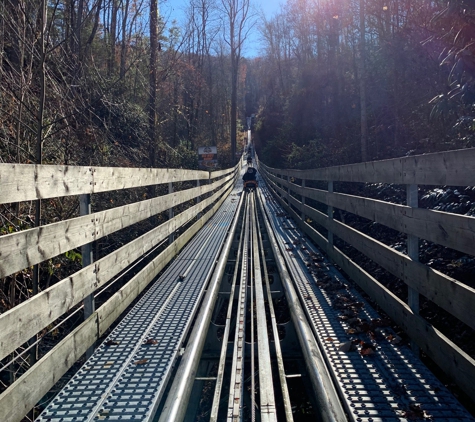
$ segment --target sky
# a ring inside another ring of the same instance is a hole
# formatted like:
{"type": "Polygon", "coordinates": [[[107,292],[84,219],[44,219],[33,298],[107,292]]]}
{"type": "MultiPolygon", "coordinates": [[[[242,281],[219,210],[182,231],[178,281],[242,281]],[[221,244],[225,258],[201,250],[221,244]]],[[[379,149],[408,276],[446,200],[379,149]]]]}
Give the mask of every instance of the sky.
{"type": "MultiPolygon", "coordinates": [[[[175,19],[181,25],[185,20],[185,10],[190,0],[159,0],[159,6],[161,15],[170,22],[175,19]]],[[[268,20],[280,10],[280,4],[285,2],[285,0],[251,0],[251,4],[259,11],[263,11],[268,20]]],[[[257,32],[252,35],[244,52],[244,56],[250,57],[258,55],[258,44],[259,44],[257,32]]]]}

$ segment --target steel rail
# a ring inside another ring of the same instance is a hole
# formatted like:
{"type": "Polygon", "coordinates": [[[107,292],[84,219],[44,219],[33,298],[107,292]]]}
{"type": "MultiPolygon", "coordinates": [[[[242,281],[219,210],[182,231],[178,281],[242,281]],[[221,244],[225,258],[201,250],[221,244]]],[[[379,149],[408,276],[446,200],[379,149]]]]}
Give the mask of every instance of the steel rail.
{"type": "MultiPolygon", "coordinates": [[[[272,329],[274,340],[274,344],[281,390],[283,401],[286,420],[288,422],[293,422],[293,416],[292,409],[285,370],[283,357],[279,337],[277,321],[273,304],[269,278],[264,250],[264,245],[262,237],[261,226],[258,218],[257,223],[257,231],[259,242],[261,257],[262,267],[266,289],[272,329]]],[[[263,215],[263,206],[261,202],[257,201],[260,207],[261,215],[263,215]]]]}
{"type": "Polygon", "coordinates": [[[230,387],[227,411],[227,422],[235,422],[241,420],[243,388],[244,384],[244,368],[245,346],[245,330],[247,293],[248,271],[249,225],[249,207],[247,207],[244,222],[244,236],[243,245],[241,273],[236,322],[231,375],[230,387]]]}
{"type": "Polygon", "coordinates": [[[186,413],[187,404],[189,400],[193,386],[193,382],[189,382],[196,374],[212,315],[214,307],[218,294],[221,280],[224,274],[227,260],[230,252],[240,213],[243,201],[241,197],[233,222],[228,232],[224,247],[217,263],[206,294],[197,317],[183,356],[163,409],[159,421],[164,422],[173,421],[178,422],[183,421],[186,413]]]}
{"type": "MultiPolygon", "coordinates": [[[[244,233],[244,223],[241,228],[235,266],[233,276],[231,287],[224,331],[222,340],[222,344],[216,380],[215,389],[212,406],[210,417],[210,422],[217,422],[221,394],[223,383],[227,352],[230,330],[233,305],[237,279],[240,267],[239,262],[241,258],[244,233]]],[[[245,206],[247,208],[247,201],[245,206]]]]}
{"type": "Polygon", "coordinates": [[[257,225],[257,210],[254,191],[251,195],[252,222],[252,243],[254,279],[255,299],[256,315],[257,319],[258,357],[259,382],[260,414],[262,422],[272,422],[277,421],[275,398],[272,373],[269,338],[267,328],[267,321],[265,309],[265,303],[262,279],[261,264],[259,249],[259,243],[257,225]]]}
{"type": "Polygon", "coordinates": [[[248,226],[249,234],[249,253],[248,257],[249,265],[250,297],[250,314],[251,336],[251,407],[251,421],[255,422],[256,414],[256,400],[255,377],[255,336],[254,305],[255,301],[254,296],[254,286],[256,275],[254,256],[254,238],[255,234],[254,227],[254,212],[253,203],[249,192],[246,195],[249,206],[249,222],[248,226]]]}
{"type": "MultiPolygon", "coordinates": [[[[263,218],[275,259],[286,294],[289,305],[291,311],[291,315],[297,334],[309,375],[310,380],[314,390],[316,400],[318,407],[317,411],[322,421],[327,422],[340,422],[347,421],[344,409],[339,398],[323,356],[314,337],[312,330],[308,323],[287,269],[284,257],[270,223],[270,219],[264,207],[263,218]]],[[[262,202],[262,193],[258,191],[262,202]]]]}

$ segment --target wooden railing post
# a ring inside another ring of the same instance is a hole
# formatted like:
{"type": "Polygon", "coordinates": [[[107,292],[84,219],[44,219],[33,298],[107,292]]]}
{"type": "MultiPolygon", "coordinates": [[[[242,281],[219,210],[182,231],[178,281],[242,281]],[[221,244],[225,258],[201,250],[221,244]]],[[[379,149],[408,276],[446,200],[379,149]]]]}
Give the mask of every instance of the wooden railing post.
{"type": "MultiPolygon", "coordinates": [[[[92,242],[81,246],[82,264],[83,268],[88,266],[93,263],[93,255],[92,242]]],[[[91,214],[91,201],[90,194],[82,194],[79,196],[80,206],[80,215],[82,216],[91,214]]],[[[86,297],[83,302],[84,306],[84,320],[86,320],[94,313],[95,309],[94,293],[92,293],[86,297]]],[[[91,357],[94,351],[94,345],[93,345],[87,349],[86,354],[86,358],[91,357]]]]}
{"type": "MultiPolygon", "coordinates": [[[[197,204],[201,202],[201,197],[199,194],[196,198],[196,202],[197,204]]],[[[200,188],[200,181],[199,178],[196,182],[196,187],[200,188]]],[[[197,219],[198,221],[201,217],[201,213],[198,213],[197,215],[197,219]]]]}
{"type": "Polygon", "coordinates": [[[291,179],[289,175],[286,176],[287,184],[287,205],[290,206],[290,196],[291,196],[290,192],[290,188],[289,183],[290,185],[290,179],[291,179]]]}
{"type": "MultiPolygon", "coordinates": [[[[333,237],[333,233],[329,228],[327,236],[328,240],[330,246],[333,247],[334,240],[333,237]]],[[[333,220],[333,207],[328,205],[327,209],[327,213],[329,220],[333,220]]],[[[328,193],[333,193],[334,191],[334,186],[333,181],[328,181],[328,193]]],[[[331,226],[331,221],[329,221],[330,223],[330,228],[331,226]]]]}
{"type": "MultiPolygon", "coordinates": [[[[169,236],[168,242],[171,244],[174,242],[175,238],[175,234],[173,231],[169,236]]],[[[168,215],[170,220],[173,219],[174,215],[174,211],[172,206],[168,211],[168,215]]],[[[170,194],[174,192],[173,186],[173,182],[169,182],[168,187],[168,193],[170,194]]]]}
{"type": "MultiPolygon", "coordinates": [[[[407,252],[410,259],[417,262],[419,261],[419,241],[418,237],[408,234],[407,237],[407,252]]],[[[410,185],[406,185],[406,198],[407,206],[414,208],[418,208],[418,185],[412,184],[410,185]]],[[[419,295],[417,291],[413,288],[408,286],[408,304],[412,311],[417,315],[419,314],[419,295]]],[[[411,343],[411,347],[416,355],[419,355],[419,348],[413,340],[411,343]]]]}
{"type": "MultiPolygon", "coordinates": [[[[304,223],[306,219],[306,217],[305,213],[302,207],[301,216],[301,218],[304,223]]],[[[301,201],[303,207],[306,204],[306,197],[302,195],[302,198],[301,201]]],[[[302,188],[305,188],[306,186],[306,180],[304,179],[302,179],[302,188]]]]}

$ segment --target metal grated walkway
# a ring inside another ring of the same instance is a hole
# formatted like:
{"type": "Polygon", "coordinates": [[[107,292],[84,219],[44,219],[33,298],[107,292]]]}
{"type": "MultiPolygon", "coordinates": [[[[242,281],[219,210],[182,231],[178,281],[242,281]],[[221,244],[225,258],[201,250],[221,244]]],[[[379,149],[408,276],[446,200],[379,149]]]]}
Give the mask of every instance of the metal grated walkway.
{"type": "Polygon", "coordinates": [[[388,422],[414,420],[471,421],[475,420],[446,388],[412,352],[408,346],[401,346],[395,342],[395,334],[390,327],[385,326],[377,312],[323,256],[301,232],[272,196],[264,184],[260,181],[262,201],[266,210],[299,294],[301,302],[305,304],[306,313],[345,406],[350,420],[361,422],[388,422]],[[359,327],[366,323],[376,325],[370,333],[359,327]],[[340,345],[351,342],[350,350],[342,352],[340,345]]]}
{"type": "Polygon", "coordinates": [[[220,209],[209,221],[120,323],[66,386],[36,420],[40,422],[53,421],[58,422],[87,421],[147,421],[153,418],[189,328],[212,272],[239,203],[236,195],[242,188],[239,182],[234,191],[225,201],[220,209]]]}

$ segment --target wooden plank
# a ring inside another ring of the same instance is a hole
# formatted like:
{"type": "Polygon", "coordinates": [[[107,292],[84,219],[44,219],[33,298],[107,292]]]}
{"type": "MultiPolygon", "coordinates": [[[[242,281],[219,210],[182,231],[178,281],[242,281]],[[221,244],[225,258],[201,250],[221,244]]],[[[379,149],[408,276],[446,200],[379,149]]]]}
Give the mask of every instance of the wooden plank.
{"type": "Polygon", "coordinates": [[[193,224],[190,228],[163,251],[160,255],[160,260],[156,259],[148,265],[128,283],[109,299],[107,303],[98,310],[99,331],[99,335],[103,335],[114,321],[119,317],[143,290],[158,274],[164,267],[163,262],[168,263],[173,257],[177,255],[180,251],[189,241],[217,211],[230,192],[230,188],[228,191],[220,195],[220,199],[211,210],[210,210],[199,220],[193,224]]]}
{"type": "Polygon", "coordinates": [[[221,170],[210,172],[210,179],[213,179],[224,176],[224,175],[233,174],[236,172],[237,168],[237,166],[235,166],[235,167],[222,170],[221,170]]]}
{"type": "Polygon", "coordinates": [[[173,232],[207,207],[216,201],[222,202],[233,183],[232,179],[212,196],[176,216],[170,220],[120,248],[112,253],[67,278],[62,280],[51,287],[1,315],[0,316],[0,360],[20,346],[30,338],[65,313],[98,288],[102,286],[142,255],[165,239],[173,232]]]}
{"type": "MultiPolygon", "coordinates": [[[[410,207],[362,197],[339,193],[329,193],[320,189],[306,188],[284,181],[283,185],[290,188],[297,194],[320,202],[324,204],[350,212],[397,230],[471,255],[475,255],[475,218],[473,217],[425,209],[410,207]]],[[[275,177],[271,175],[270,179],[275,181],[275,177]]]]}
{"type": "MultiPolygon", "coordinates": [[[[471,327],[475,329],[475,289],[468,286],[446,275],[418,262],[413,261],[405,255],[362,233],[336,220],[329,221],[326,215],[308,206],[303,206],[305,214],[324,227],[331,230],[334,234],[364,254],[369,258],[390,272],[423,295],[471,327]]],[[[301,203],[292,198],[291,203],[298,208],[302,208],[301,203]]]]}
{"type": "Polygon", "coordinates": [[[7,203],[49,198],[61,196],[76,195],[87,193],[91,193],[93,188],[93,182],[92,167],[54,166],[46,166],[23,164],[8,164],[0,163],[0,183],[2,191],[0,198],[0,203],[7,203]]]}
{"type": "Polygon", "coordinates": [[[282,201],[279,197],[279,202],[299,225],[309,237],[313,239],[334,262],[353,280],[375,300],[378,304],[418,345],[421,349],[426,354],[470,396],[475,401],[475,385],[473,381],[475,374],[475,360],[468,355],[420,316],[414,315],[408,306],[355,263],[336,247],[331,247],[326,239],[312,227],[299,219],[299,215],[282,201]]]}
{"type": "Polygon", "coordinates": [[[143,187],[156,184],[191,180],[208,179],[209,175],[206,171],[175,169],[120,168],[80,166],[41,165],[19,164],[10,164],[0,163],[0,184],[2,188],[2,194],[0,198],[0,203],[8,203],[75,195],[102,192],[127,188],[143,187]]]}
{"type": "Polygon", "coordinates": [[[193,188],[135,203],[96,213],[11,234],[0,237],[0,277],[5,277],[30,266],[34,265],[86,244],[155,215],[168,209],[187,202],[199,196],[212,191],[230,180],[232,175],[211,184],[193,188]]]}
{"type": "Polygon", "coordinates": [[[0,277],[5,277],[23,269],[39,263],[95,240],[96,236],[96,229],[94,220],[98,216],[93,214],[47,225],[6,235],[0,237],[0,277]]]}
{"type": "MultiPolygon", "coordinates": [[[[342,223],[337,221],[329,221],[328,216],[298,201],[292,197],[287,197],[291,204],[323,227],[329,229],[346,242],[351,245],[423,295],[471,327],[475,329],[475,290],[459,281],[418,262],[414,262],[406,256],[342,223]]],[[[278,188],[273,184],[276,191],[282,191],[285,195],[285,190],[278,188]]]]}
{"type": "Polygon", "coordinates": [[[475,185],[475,148],[413,156],[394,159],[307,170],[286,170],[276,169],[264,166],[266,170],[276,174],[309,180],[359,182],[434,185],[470,186],[475,185]]]}
{"type": "Polygon", "coordinates": [[[474,400],[475,396],[475,385],[473,381],[475,374],[475,360],[468,355],[439,331],[420,316],[414,315],[408,306],[336,248],[328,253],[333,261],[373,298],[378,305],[399,325],[420,348],[427,355],[456,383],[474,400]]]}
{"type": "Polygon", "coordinates": [[[93,193],[147,186],[172,182],[180,182],[208,178],[208,172],[204,171],[177,169],[155,169],[141,168],[137,169],[133,168],[109,167],[93,167],[94,186],[93,193]]]}
{"type": "Polygon", "coordinates": [[[61,377],[110,326],[126,307],[125,302],[134,300],[146,286],[160,271],[189,240],[214,214],[232,190],[229,183],[227,189],[218,196],[219,201],[197,222],[192,226],[178,239],[158,256],[90,317],[56,346],[4,392],[0,396],[0,421],[5,422],[19,422],[54,385],[61,377]],[[122,307],[121,312],[116,305],[122,307]]]}
{"type": "Polygon", "coordinates": [[[0,420],[3,422],[20,422],[23,418],[56,383],[86,351],[97,339],[97,313],[95,313],[79,326],[55,347],[43,357],[19,379],[7,388],[0,396],[0,420]]]}
{"type": "MultiPolygon", "coordinates": [[[[471,327],[475,329],[475,290],[453,278],[420,263],[415,262],[404,255],[366,235],[338,221],[330,221],[326,215],[315,209],[303,204],[292,197],[286,197],[292,205],[311,218],[317,223],[333,232],[344,241],[351,245],[403,281],[410,287],[414,289],[471,327]]],[[[434,213],[441,214],[436,212],[406,207],[402,207],[404,211],[411,210],[411,214],[434,217],[434,213]]],[[[443,213],[446,220],[463,221],[467,224],[467,220],[473,225],[473,219],[454,215],[447,215],[443,213]]],[[[437,222],[432,225],[438,225],[435,235],[445,228],[437,222]]],[[[277,188],[275,189],[285,195],[285,190],[277,188]]],[[[395,206],[390,208],[391,212],[401,207],[395,206]]],[[[414,229],[413,233],[417,235],[421,229],[414,229]]],[[[328,197],[335,196],[327,193],[328,197]]],[[[473,248],[474,244],[467,246],[473,248]]],[[[410,223],[414,228],[414,222],[410,223]]]]}

